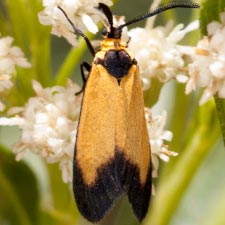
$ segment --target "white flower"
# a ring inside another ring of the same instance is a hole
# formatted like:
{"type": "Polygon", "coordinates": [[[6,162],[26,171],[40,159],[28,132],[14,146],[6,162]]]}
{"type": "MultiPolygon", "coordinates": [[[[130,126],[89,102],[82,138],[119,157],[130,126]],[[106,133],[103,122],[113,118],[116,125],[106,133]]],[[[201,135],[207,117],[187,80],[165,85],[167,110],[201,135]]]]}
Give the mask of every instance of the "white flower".
{"type": "Polygon", "coordinates": [[[221,98],[225,98],[225,41],[225,12],[220,14],[221,23],[214,21],[208,24],[207,28],[208,36],[206,36],[201,40],[198,43],[195,49],[192,54],[192,62],[189,66],[189,73],[190,77],[187,83],[186,90],[186,94],[188,94],[192,91],[199,87],[204,89],[203,94],[201,98],[199,103],[202,104],[206,102],[211,97],[216,94],[221,98]]]}
{"type": "Polygon", "coordinates": [[[10,80],[11,76],[7,75],[0,75],[0,92],[2,92],[6,89],[10,89],[13,85],[12,81],[10,80]]]}
{"type": "Polygon", "coordinates": [[[27,62],[26,58],[24,58],[24,55],[20,48],[16,46],[12,46],[13,38],[8,36],[9,37],[2,37],[0,40],[0,74],[3,75],[10,75],[14,72],[15,68],[16,65],[25,68],[30,67],[30,63],[27,62]]]}
{"type": "Polygon", "coordinates": [[[162,115],[152,116],[150,109],[146,108],[145,109],[145,114],[147,122],[147,127],[149,135],[150,141],[152,159],[153,169],[152,173],[152,177],[158,177],[159,159],[159,158],[164,161],[167,162],[169,161],[169,157],[171,156],[175,156],[179,155],[175,152],[171,151],[168,150],[168,146],[164,144],[164,141],[171,141],[173,135],[171,131],[165,130],[164,129],[166,122],[167,118],[167,114],[166,111],[162,111],[162,115]]]}
{"type": "MultiPolygon", "coordinates": [[[[10,89],[13,85],[12,81],[11,80],[12,76],[15,72],[15,67],[17,66],[25,68],[29,68],[31,64],[27,62],[26,58],[24,58],[24,55],[20,48],[16,46],[12,46],[13,38],[8,36],[0,38],[0,92],[2,92],[6,90],[6,89],[10,89]]],[[[5,108],[3,103],[0,100],[0,111],[1,111],[5,108]]],[[[0,93],[0,96],[2,100],[2,93],[0,93]]]]}
{"type": "Polygon", "coordinates": [[[43,5],[45,9],[39,13],[39,18],[40,22],[44,25],[52,25],[52,33],[58,36],[62,36],[66,38],[73,46],[77,46],[77,39],[76,41],[77,36],[63,13],[59,10],[58,6],[60,6],[66,13],[71,21],[72,21],[76,28],[80,29],[84,34],[87,30],[93,33],[95,33],[98,31],[97,22],[102,19],[103,15],[101,11],[96,8],[100,2],[109,6],[113,5],[111,0],[43,0],[43,5]]]}
{"type": "Polygon", "coordinates": [[[13,147],[13,151],[17,154],[16,159],[19,160],[24,156],[27,150],[29,150],[43,157],[49,163],[53,163],[58,162],[61,168],[64,182],[68,182],[72,180],[72,164],[74,144],[75,144],[76,130],[79,116],[81,100],[81,96],[75,96],[75,93],[81,89],[75,84],[69,81],[66,88],[59,86],[44,89],[38,82],[33,81],[33,89],[35,90],[36,96],[29,99],[24,108],[13,108],[10,110],[10,114],[17,114],[16,116],[9,118],[0,118],[0,125],[16,125],[20,127],[21,131],[21,138],[13,147]]]}
{"type": "Polygon", "coordinates": [[[162,82],[166,82],[172,78],[176,78],[180,82],[184,82],[187,80],[186,76],[184,72],[184,55],[182,51],[182,46],[179,46],[177,43],[182,40],[187,33],[194,30],[198,28],[198,22],[196,21],[183,28],[182,24],[178,25],[172,29],[172,24],[173,23],[169,22],[166,27],[159,27],[151,28],[153,27],[137,28],[131,29],[128,33],[131,38],[128,49],[134,54],[138,62],[140,70],[140,74],[143,78],[144,90],[148,89],[150,86],[150,80],[152,77],[156,77],[162,82]]]}

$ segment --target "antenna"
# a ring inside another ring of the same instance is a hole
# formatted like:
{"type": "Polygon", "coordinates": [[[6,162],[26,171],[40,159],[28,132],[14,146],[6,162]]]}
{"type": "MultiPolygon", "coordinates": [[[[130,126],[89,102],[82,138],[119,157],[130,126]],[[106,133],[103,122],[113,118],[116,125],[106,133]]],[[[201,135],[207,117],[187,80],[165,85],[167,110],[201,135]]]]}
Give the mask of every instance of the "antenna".
{"type": "Polygon", "coordinates": [[[93,46],[92,46],[90,41],[86,35],[79,29],[76,27],[75,26],[66,13],[59,5],[58,7],[62,12],[65,16],[66,18],[73,28],[75,32],[76,33],[82,36],[84,39],[88,47],[88,48],[93,56],[95,55],[95,52],[93,46]]]}
{"type": "MultiPolygon", "coordinates": [[[[199,4],[191,2],[175,0],[170,2],[162,4],[157,8],[148,12],[143,15],[137,17],[123,24],[118,27],[114,27],[113,24],[113,16],[108,6],[103,3],[99,3],[97,8],[103,12],[103,13],[106,17],[109,23],[110,27],[109,29],[110,29],[107,33],[107,37],[110,38],[120,38],[122,30],[124,27],[130,25],[158,14],[173,8],[200,8],[199,4]]],[[[58,5],[59,10],[63,13],[70,24],[74,30],[74,32],[82,36],[84,39],[86,43],[88,48],[93,56],[95,56],[95,52],[93,46],[92,46],[90,41],[86,35],[79,29],[75,26],[64,10],[59,6],[58,5]]]]}
{"type": "Polygon", "coordinates": [[[98,9],[100,9],[106,17],[108,21],[110,26],[110,30],[114,29],[113,28],[113,17],[112,13],[107,5],[103,4],[104,3],[99,3],[98,5],[98,9]]]}
{"type": "Polygon", "coordinates": [[[119,28],[120,29],[124,28],[124,27],[140,21],[148,18],[153,16],[170,9],[175,8],[198,8],[200,7],[199,4],[191,2],[189,2],[174,1],[167,3],[163,4],[157,8],[141,16],[139,16],[129,21],[124,24],[120,25],[119,28]]]}

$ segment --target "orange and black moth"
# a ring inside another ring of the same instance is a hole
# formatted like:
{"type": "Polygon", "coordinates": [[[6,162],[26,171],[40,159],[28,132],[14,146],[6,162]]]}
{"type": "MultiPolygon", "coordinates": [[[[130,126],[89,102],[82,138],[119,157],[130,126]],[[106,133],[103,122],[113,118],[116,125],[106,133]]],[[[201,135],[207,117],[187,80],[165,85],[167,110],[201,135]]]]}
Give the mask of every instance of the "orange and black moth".
{"type": "Polygon", "coordinates": [[[135,215],[141,221],[145,216],[148,209],[151,193],[151,155],[148,132],[145,118],[142,85],[139,73],[137,62],[134,57],[127,49],[127,43],[121,40],[122,29],[126,26],[154,15],[171,8],[180,7],[195,8],[199,6],[195,3],[179,2],[173,2],[160,7],[155,10],[124,24],[117,27],[113,26],[113,17],[109,8],[104,4],[100,3],[98,7],[104,14],[108,21],[109,26],[104,30],[104,40],[102,41],[100,50],[95,53],[87,37],[78,29],[73,24],[67,16],[63,9],[59,7],[75,30],[75,32],[80,34],[85,40],[89,49],[94,57],[92,66],[85,62],[81,64],[81,71],[84,82],[82,106],[77,134],[74,154],[73,171],[73,190],[78,209],[87,220],[94,222],[101,220],[114,204],[114,201],[124,193],[127,195],[135,215]],[[90,72],[86,79],[84,73],[84,68],[90,72]]]}

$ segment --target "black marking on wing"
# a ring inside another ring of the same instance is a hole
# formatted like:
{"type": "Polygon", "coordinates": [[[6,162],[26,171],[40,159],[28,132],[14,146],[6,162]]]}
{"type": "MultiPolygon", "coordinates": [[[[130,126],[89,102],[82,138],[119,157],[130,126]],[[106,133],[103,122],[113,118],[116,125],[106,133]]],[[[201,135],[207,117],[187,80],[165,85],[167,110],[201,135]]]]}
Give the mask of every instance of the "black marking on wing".
{"type": "Polygon", "coordinates": [[[147,212],[150,198],[151,194],[151,169],[149,164],[149,169],[146,182],[145,182],[144,186],[141,185],[139,175],[139,170],[137,166],[133,164],[125,158],[124,154],[120,151],[116,150],[114,158],[99,168],[97,172],[98,176],[95,182],[92,186],[88,186],[85,182],[83,178],[81,169],[79,167],[79,162],[76,162],[76,150],[75,153],[75,161],[73,169],[73,187],[74,195],[76,200],[77,206],[82,215],[88,220],[92,222],[96,222],[102,219],[106,214],[112,207],[115,199],[119,197],[123,193],[128,193],[128,198],[132,205],[133,210],[137,218],[141,221],[145,216],[147,212]]]}

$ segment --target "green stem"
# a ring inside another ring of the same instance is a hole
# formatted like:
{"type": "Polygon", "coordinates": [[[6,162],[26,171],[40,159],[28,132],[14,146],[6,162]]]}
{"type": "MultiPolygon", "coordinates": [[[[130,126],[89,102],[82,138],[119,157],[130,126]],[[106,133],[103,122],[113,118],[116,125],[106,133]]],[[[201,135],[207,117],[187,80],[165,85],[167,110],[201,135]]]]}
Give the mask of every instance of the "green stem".
{"type": "Polygon", "coordinates": [[[220,122],[220,125],[223,138],[224,146],[225,144],[225,100],[220,98],[216,95],[217,96],[214,96],[215,101],[217,110],[218,118],[220,122]]]}
{"type": "Polygon", "coordinates": [[[48,166],[49,178],[51,187],[51,191],[53,200],[54,208],[58,210],[60,209],[61,210],[66,211],[66,209],[68,206],[68,201],[71,196],[67,185],[62,181],[61,172],[59,169],[59,168],[58,164],[49,164],[48,166]]]}
{"type": "Polygon", "coordinates": [[[151,81],[151,85],[150,89],[149,89],[146,91],[144,93],[145,106],[150,107],[152,107],[157,102],[160,95],[160,92],[163,85],[162,84],[157,78],[152,78],[151,81]]]}
{"type": "Polygon", "coordinates": [[[170,120],[170,130],[172,130],[174,134],[173,140],[171,144],[170,143],[170,148],[174,151],[179,152],[182,150],[186,135],[187,135],[188,127],[190,124],[191,119],[192,121],[193,111],[194,107],[196,107],[196,102],[193,102],[193,98],[190,96],[184,96],[184,88],[185,88],[183,84],[176,84],[175,88],[174,97],[174,102],[173,111],[170,120]]]}
{"type": "Polygon", "coordinates": [[[215,131],[212,131],[208,140],[204,142],[205,139],[208,135],[208,130],[207,126],[201,126],[195,133],[192,140],[190,144],[184,152],[182,156],[174,167],[173,171],[171,171],[170,175],[161,182],[157,191],[156,197],[153,203],[153,207],[150,214],[147,217],[143,225],[151,224],[152,225],[167,225],[172,217],[180,202],[184,193],[188,187],[194,174],[209,151],[214,143],[217,137],[219,132],[215,131]]]}
{"type": "MultiPolygon", "coordinates": [[[[68,77],[70,77],[72,73],[73,70],[78,63],[80,63],[81,56],[82,56],[87,48],[87,46],[85,42],[82,38],[79,38],[78,45],[78,47],[71,49],[71,50],[61,67],[59,71],[56,75],[55,81],[55,85],[65,85],[67,81],[68,77]]],[[[89,37],[90,39],[90,34],[89,37]]]]}
{"type": "Polygon", "coordinates": [[[17,225],[18,224],[23,225],[31,225],[31,222],[30,222],[27,214],[24,208],[21,204],[19,199],[16,194],[12,186],[5,176],[1,170],[0,171],[0,191],[6,195],[8,200],[11,204],[10,205],[12,206],[12,210],[14,210],[16,214],[18,221],[17,225]]]}
{"type": "Polygon", "coordinates": [[[56,164],[49,164],[48,167],[50,185],[52,196],[54,209],[52,212],[55,218],[58,217],[62,219],[59,220],[63,220],[61,215],[64,213],[64,223],[61,224],[72,224],[70,223],[66,223],[66,221],[73,220],[75,221],[79,214],[75,204],[71,189],[69,186],[69,184],[65,184],[62,180],[61,173],[61,171],[59,171],[59,166],[56,164]]]}

